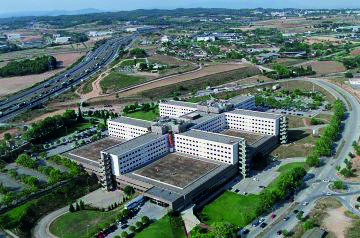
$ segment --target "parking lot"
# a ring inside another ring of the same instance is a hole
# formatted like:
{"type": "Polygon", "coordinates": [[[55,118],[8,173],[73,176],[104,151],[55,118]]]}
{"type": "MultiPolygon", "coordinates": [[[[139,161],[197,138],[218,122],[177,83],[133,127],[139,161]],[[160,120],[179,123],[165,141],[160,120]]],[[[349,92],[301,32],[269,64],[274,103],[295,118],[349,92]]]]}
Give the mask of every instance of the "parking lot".
{"type": "Polygon", "coordinates": [[[15,163],[11,163],[6,166],[7,169],[16,169],[17,173],[19,174],[33,176],[39,179],[40,182],[46,182],[48,181],[48,177],[44,175],[39,172],[35,171],[35,170],[22,167],[17,166],[15,163]]]}
{"type": "MultiPolygon", "coordinates": [[[[115,202],[118,203],[123,200],[124,194],[121,190],[117,190],[109,192],[105,191],[104,190],[100,188],[88,194],[81,199],[87,204],[90,204],[96,207],[105,208],[115,203],[115,202]]],[[[86,184],[83,185],[86,186],[86,184]]]]}
{"type": "Polygon", "coordinates": [[[9,191],[14,192],[16,193],[21,191],[24,186],[20,183],[19,183],[14,179],[7,175],[2,173],[0,173],[0,181],[9,191]]]}

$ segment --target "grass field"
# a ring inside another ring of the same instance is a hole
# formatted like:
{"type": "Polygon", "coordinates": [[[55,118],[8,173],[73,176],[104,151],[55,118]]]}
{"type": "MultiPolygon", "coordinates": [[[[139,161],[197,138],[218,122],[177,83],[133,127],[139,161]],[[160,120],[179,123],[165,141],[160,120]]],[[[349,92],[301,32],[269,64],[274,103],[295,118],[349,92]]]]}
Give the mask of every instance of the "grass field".
{"type": "Polygon", "coordinates": [[[159,110],[157,107],[157,110],[153,111],[152,110],[148,112],[139,111],[131,113],[124,114],[124,116],[130,117],[132,118],[145,120],[150,121],[152,121],[156,119],[159,119],[159,110]]]}
{"type": "Polygon", "coordinates": [[[101,89],[105,92],[117,91],[133,85],[135,85],[143,82],[147,79],[143,77],[129,76],[131,75],[122,74],[117,72],[112,72],[102,80],[100,82],[101,89]]]}
{"type": "Polygon", "coordinates": [[[60,217],[50,224],[50,232],[55,235],[62,238],[74,238],[85,237],[89,234],[95,233],[99,224],[110,222],[118,210],[106,212],[84,210],[77,212],[71,213],[67,213],[60,217]]]}
{"type": "Polygon", "coordinates": [[[146,59],[140,58],[135,60],[133,59],[131,59],[122,61],[120,65],[119,65],[120,67],[129,66],[133,66],[137,64],[138,63],[146,63],[146,59]]]}
{"type": "Polygon", "coordinates": [[[260,200],[258,195],[239,195],[232,192],[226,191],[212,202],[204,207],[201,213],[205,216],[204,221],[205,223],[210,224],[217,221],[223,221],[227,222],[243,227],[256,217],[255,207],[260,206],[260,200]]]}
{"type": "Polygon", "coordinates": [[[280,166],[277,171],[283,173],[288,171],[293,168],[300,166],[304,167],[307,171],[309,170],[309,166],[304,162],[293,162],[295,163],[291,163],[280,166]]]}
{"type": "Polygon", "coordinates": [[[296,116],[289,115],[288,118],[288,127],[290,128],[294,128],[305,127],[304,121],[303,118],[304,117],[296,116]]]}
{"type": "MultiPolygon", "coordinates": [[[[207,224],[218,221],[223,221],[228,222],[237,226],[243,227],[247,225],[256,218],[255,209],[261,206],[260,195],[241,195],[232,192],[226,191],[217,198],[212,202],[204,207],[201,213],[203,216],[203,222],[207,224]]],[[[298,162],[281,166],[278,170],[281,174],[285,173],[291,169],[298,166],[303,166],[306,170],[310,169],[304,163],[298,162]]],[[[276,184],[279,176],[269,184],[265,190],[270,189],[276,184]]]]}
{"type": "Polygon", "coordinates": [[[152,224],[151,225],[135,235],[135,238],[185,238],[185,236],[182,227],[175,227],[175,228],[171,226],[169,216],[166,216],[152,224]]]}

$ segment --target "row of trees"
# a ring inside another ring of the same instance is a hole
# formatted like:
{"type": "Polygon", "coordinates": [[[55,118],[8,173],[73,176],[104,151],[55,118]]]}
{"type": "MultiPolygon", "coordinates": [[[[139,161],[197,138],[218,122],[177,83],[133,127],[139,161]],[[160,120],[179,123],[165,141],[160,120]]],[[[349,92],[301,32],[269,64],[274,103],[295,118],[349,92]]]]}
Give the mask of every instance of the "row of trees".
{"type": "Polygon", "coordinates": [[[70,126],[76,121],[77,117],[77,116],[74,110],[68,109],[62,114],[64,115],[57,115],[48,117],[38,122],[33,123],[31,127],[27,129],[23,136],[25,140],[30,141],[37,142],[41,142],[48,139],[52,139],[56,134],[65,129],[65,127],[70,126]]]}
{"type": "Polygon", "coordinates": [[[157,110],[155,109],[159,106],[154,103],[146,103],[140,104],[136,103],[134,104],[128,105],[124,107],[123,112],[125,114],[134,112],[139,111],[148,112],[152,110],[157,110]]]}
{"type": "Polygon", "coordinates": [[[62,165],[69,169],[69,173],[73,176],[77,176],[81,174],[81,170],[79,166],[73,161],[69,159],[62,157],[58,155],[54,155],[50,157],[49,156],[48,160],[53,162],[59,165],[62,165]]]}
{"type": "Polygon", "coordinates": [[[360,55],[353,57],[348,57],[343,59],[343,61],[342,61],[344,65],[347,69],[351,69],[358,68],[360,67],[360,55]]]}
{"type": "Polygon", "coordinates": [[[41,166],[27,154],[20,154],[16,160],[16,164],[27,168],[33,169],[45,175],[49,178],[48,183],[49,184],[55,184],[61,181],[71,177],[71,175],[70,174],[66,172],[62,173],[59,169],[56,169],[50,166],[41,165],[43,166],[41,166]]]}
{"type": "Polygon", "coordinates": [[[320,156],[331,156],[333,146],[340,132],[341,122],[343,120],[345,113],[345,107],[342,101],[338,99],[334,102],[333,107],[334,115],[331,117],[329,125],[325,127],[325,129],[321,136],[316,142],[314,147],[312,151],[306,159],[306,163],[311,166],[320,166],[320,156]]]}
{"type": "Polygon", "coordinates": [[[69,212],[73,212],[78,211],[85,210],[85,203],[81,200],[78,202],[80,203],[76,202],[74,207],[73,203],[70,204],[69,208],[69,212]]]}
{"type": "Polygon", "coordinates": [[[51,56],[41,56],[31,60],[30,59],[26,59],[18,61],[14,61],[9,63],[5,66],[1,68],[0,69],[0,77],[5,77],[20,76],[34,74],[39,74],[57,68],[57,61],[55,57],[51,56]]]}

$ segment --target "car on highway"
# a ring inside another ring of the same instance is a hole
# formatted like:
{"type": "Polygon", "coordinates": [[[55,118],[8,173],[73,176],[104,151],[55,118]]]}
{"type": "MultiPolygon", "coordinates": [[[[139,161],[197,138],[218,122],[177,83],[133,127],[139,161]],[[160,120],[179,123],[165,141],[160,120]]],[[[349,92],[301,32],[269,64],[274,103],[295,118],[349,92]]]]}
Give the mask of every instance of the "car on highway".
{"type": "Polygon", "coordinates": [[[329,179],[323,179],[323,182],[329,182],[329,179]]]}
{"type": "Polygon", "coordinates": [[[327,192],[326,195],[328,196],[333,195],[329,192],[327,192]]]}
{"type": "Polygon", "coordinates": [[[261,223],[265,221],[265,218],[260,218],[259,221],[261,223]]]}

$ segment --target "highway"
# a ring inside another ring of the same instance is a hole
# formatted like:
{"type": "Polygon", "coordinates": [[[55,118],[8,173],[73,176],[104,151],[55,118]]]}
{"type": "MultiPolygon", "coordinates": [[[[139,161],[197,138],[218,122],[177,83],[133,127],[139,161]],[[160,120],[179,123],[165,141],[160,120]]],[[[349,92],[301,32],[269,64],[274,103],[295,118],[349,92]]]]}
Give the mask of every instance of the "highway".
{"type": "Polygon", "coordinates": [[[344,127],[341,140],[338,143],[337,157],[323,158],[322,159],[325,163],[325,165],[321,167],[312,169],[309,173],[314,175],[313,177],[305,182],[306,188],[300,191],[296,194],[294,203],[287,203],[273,211],[277,214],[277,218],[273,220],[269,217],[264,221],[269,225],[263,229],[258,227],[254,228],[249,226],[250,232],[246,237],[279,237],[276,232],[286,229],[290,231],[299,222],[293,212],[295,210],[304,211],[304,215],[308,214],[315,205],[317,200],[322,197],[337,197],[340,202],[348,209],[354,213],[360,216],[360,212],[353,209],[350,201],[351,195],[360,194],[360,186],[356,186],[356,183],[349,184],[350,189],[348,193],[344,194],[338,194],[331,191],[328,187],[329,183],[327,180],[333,181],[337,179],[336,170],[337,165],[343,165],[343,161],[351,150],[353,141],[358,140],[360,133],[360,125],[358,122],[360,118],[360,105],[356,98],[346,91],[339,87],[323,80],[315,79],[305,79],[321,86],[346,103],[346,102],[350,103],[351,107],[347,106],[348,112],[347,118],[343,121],[344,127]],[[282,218],[289,215],[289,220],[285,221],[282,218]],[[304,202],[308,202],[308,205],[304,205],[304,202]],[[343,143],[342,147],[338,146],[343,143]]]}
{"type": "Polygon", "coordinates": [[[77,86],[82,82],[87,80],[101,70],[118,56],[118,51],[120,48],[124,48],[132,42],[137,37],[137,33],[126,37],[115,37],[110,39],[94,51],[89,52],[80,63],[76,65],[72,68],[49,80],[43,82],[33,87],[15,94],[0,102],[0,123],[6,122],[10,119],[21,113],[38,106],[48,101],[50,98],[55,97],[68,90],[73,86],[77,86]]]}

